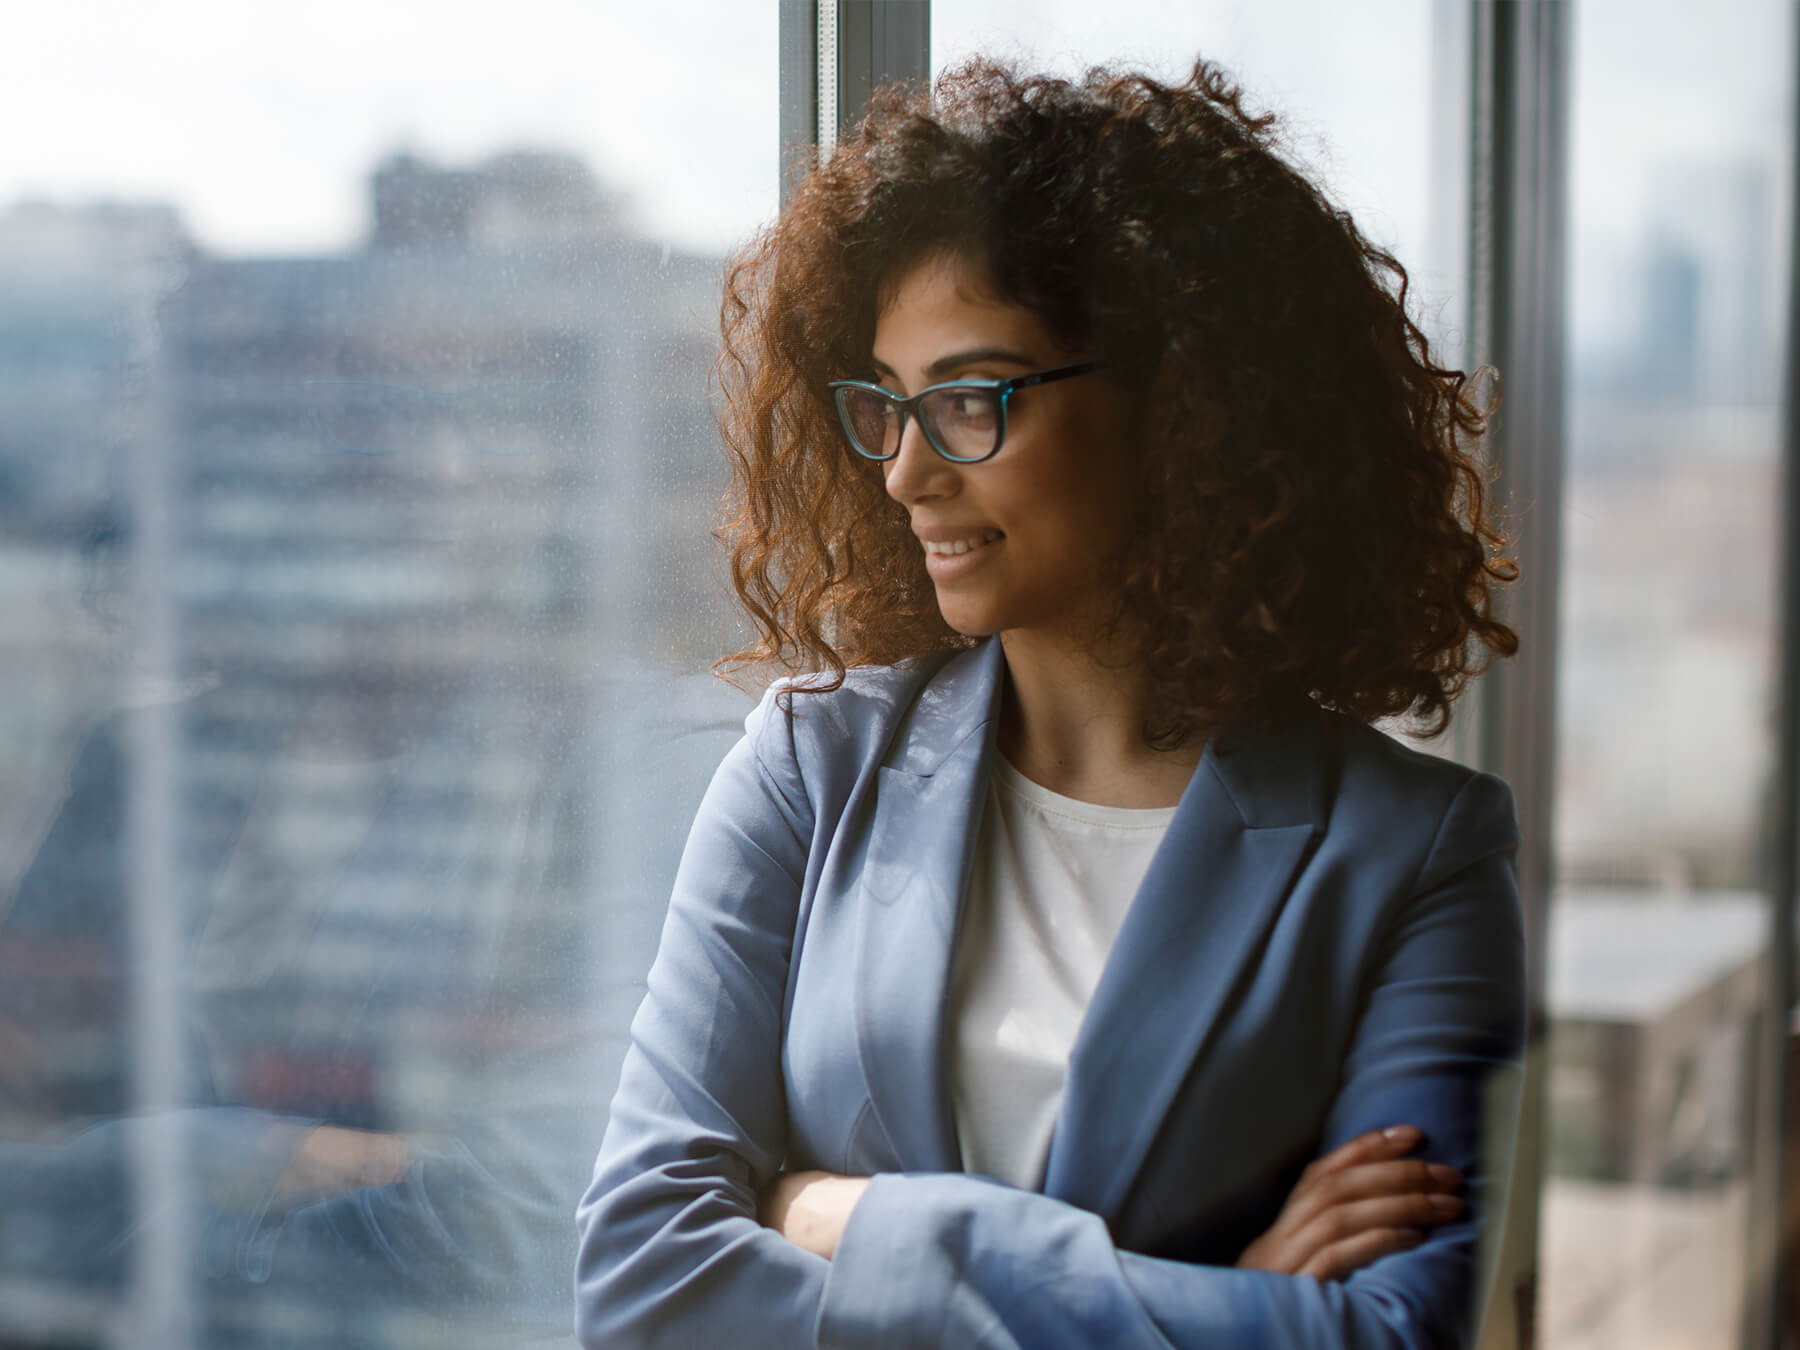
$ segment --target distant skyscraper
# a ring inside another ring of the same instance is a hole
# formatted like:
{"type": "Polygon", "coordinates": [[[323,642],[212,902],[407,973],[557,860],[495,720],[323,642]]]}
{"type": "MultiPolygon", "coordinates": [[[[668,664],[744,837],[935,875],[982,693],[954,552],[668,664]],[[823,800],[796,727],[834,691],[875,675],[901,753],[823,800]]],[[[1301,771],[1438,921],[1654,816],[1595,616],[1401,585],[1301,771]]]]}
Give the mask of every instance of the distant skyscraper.
{"type": "Polygon", "coordinates": [[[1672,358],[1685,342],[1692,341],[1693,397],[1707,403],[1759,403],[1773,400],[1779,379],[1780,324],[1785,300],[1771,284],[1782,268],[1772,221],[1776,207],[1767,168],[1754,160],[1669,163],[1657,178],[1646,222],[1645,282],[1649,300],[1644,350],[1651,360],[1645,374],[1650,392],[1656,392],[1657,362],[1672,358]],[[1664,322],[1683,322],[1692,314],[1691,338],[1678,332],[1667,337],[1656,331],[1664,322]]]}
{"type": "MultiPolygon", "coordinates": [[[[463,986],[458,972],[431,964],[471,960],[469,924],[498,932],[537,925],[531,946],[559,957],[512,979],[544,978],[603,937],[584,902],[605,892],[622,860],[595,856],[605,830],[546,832],[565,853],[528,862],[560,882],[528,916],[503,886],[483,893],[484,914],[456,909],[507,840],[559,757],[595,750],[595,690],[609,677],[640,668],[660,614],[690,624],[697,587],[650,567],[672,526],[687,550],[705,549],[711,494],[698,492],[679,514],[652,490],[660,469],[709,456],[713,446],[671,440],[651,414],[663,397],[704,409],[708,349],[691,341],[697,316],[710,316],[717,263],[666,259],[658,246],[628,235],[584,166],[560,156],[512,153],[468,169],[435,169],[407,156],[388,160],[372,175],[375,228],[367,251],[342,257],[200,261],[162,311],[173,391],[182,667],[218,686],[188,725],[187,825],[201,841],[232,832],[252,780],[293,745],[323,761],[346,749],[408,766],[380,789],[283,790],[270,831],[328,841],[353,837],[394,793],[409,801],[407,837],[349,850],[338,884],[365,898],[358,960],[408,967],[413,979],[386,987],[395,1014],[361,1024],[360,1064],[398,1058],[387,1038],[463,986]],[[421,923],[458,930],[440,949],[419,942],[421,923]],[[441,874],[449,855],[466,856],[458,881],[441,874]]],[[[251,985],[235,1027],[260,1044],[254,1019],[274,1013],[333,1028],[340,949],[294,945],[284,977],[326,1004],[307,1010],[286,1005],[230,959],[197,969],[251,985]]],[[[337,1110],[379,1126],[390,1114],[378,1101],[317,1101],[318,1075],[296,1066],[290,1085],[263,1059],[240,1087],[274,1093],[280,1109],[337,1110]]],[[[558,810],[597,820],[606,813],[577,769],[558,810]]],[[[303,898],[243,898],[284,932],[303,898]]],[[[379,1077],[362,1069],[328,1078],[347,1097],[384,1090],[379,1077]]],[[[297,1063],[348,1050],[341,1039],[292,1051],[297,1063]]]]}
{"type": "MultiPolygon", "coordinates": [[[[170,1087],[195,1138],[162,1196],[193,1204],[195,1220],[161,1229],[195,1245],[158,1268],[197,1271],[192,1294],[169,1293],[207,1343],[373,1345],[435,1337],[406,1323],[476,1304],[480,1317],[557,1330],[565,1324],[568,1217],[592,1159],[687,821],[742,712],[689,672],[729,641],[710,555],[720,457],[707,403],[720,266],[633,235],[587,169],[564,156],[518,152],[454,169],[399,155],[376,169],[370,244],[345,256],[219,260],[185,247],[168,212],[107,223],[79,212],[41,231],[72,281],[56,290],[26,254],[30,220],[0,216],[0,296],[34,297],[0,311],[0,521],[108,518],[120,534],[166,520],[159,626],[172,668],[152,691],[169,731],[155,776],[132,772],[143,744],[122,693],[86,716],[63,799],[0,918],[0,1017],[30,1017],[55,1077],[11,1123],[27,1133],[99,1121],[130,1131],[135,918],[129,822],[147,781],[165,785],[171,864],[160,920],[172,936],[185,1080],[170,1087]],[[320,1125],[408,1141],[405,1179],[329,1179],[303,1208],[270,1197],[297,1138],[320,1125]],[[141,266],[84,265],[122,241],[145,241],[141,266]],[[153,479],[105,470],[150,448],[161,466],[153,479]],[[46,998],[73,970],[85,981],[79,1002],[46,998]],[[106,409],[128,409],[114,437],[106,409]]],[[[137,1156],[102,1132],[0,1160],[45,1200],[29,1253],[0,1242],[0,1276],[117,1284],[128,1243],[94,1244],[72,1223],[104,1176],[137,1156]]],[[[119,549],[102,571],[137,565],[119,549]]]]}
{"type": "Polygon", "coordinates": [[[1647,320],[1642,331],[1643,348],[1639,363],[1642,394],[1662,400],[1688,400],[1697,393],[1701,347],[1702,266],[1692,251],[1677,240],[1662,236],[1651,243],[1645,274],[1647,320]]]}

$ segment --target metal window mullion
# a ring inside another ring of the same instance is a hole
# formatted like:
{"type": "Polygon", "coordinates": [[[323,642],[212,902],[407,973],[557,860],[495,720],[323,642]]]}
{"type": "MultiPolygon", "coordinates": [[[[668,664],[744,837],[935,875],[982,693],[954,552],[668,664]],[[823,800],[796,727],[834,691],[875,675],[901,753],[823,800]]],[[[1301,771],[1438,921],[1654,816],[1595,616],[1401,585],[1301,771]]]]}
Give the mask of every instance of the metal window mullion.
{"type": "MultiPolygon", "coordinates": [[[[1791,245],[1782,398],[1778,663],[1775,675],[1776,731],[1772,823],[1768,839],[1770,909],[1765,994],[1758,1059],[1751,1155],[1748,1291],[1741,1342],[1749,1350],[1777,1346],[1782,1333],[1778,1310],[1800,1292],[1783,1284],[1798,1278],[1793,1270],[1800,1219],[1792,1195],[1786,1148],[1793,1109],[1788,1069],[1796,988],[1796,903],[1800,896],[1800,691],[1800,237],[1789,223],[1791,245]]],[[[1791,36],[1789,131],[1793,184],[1800,187],[1800,22],[1791,36]]],[[[1790,189],[1790,214],[1797,213],[1794,187],[1790,189]]]]}
{"type": "Polygon", "coordinates": [[[811,164],[817,148],[819,103],[818,18],[822,0],[781,0],[778,16],[779,190],[781,204],[785,205],[794,182],[811,164]]]}
{"type": "Polygon", "coordinates": [[[133,628],[132,675],[139,692],[124,720],[129,988],[129,1077],[135,1126],[126,1134],[134,1229],[131,1234],[131,1288],[127,1335],[118,1344],[184,1346],[193,1343],[196,1322],[193,1292],[195,1181],[179,1110],[187,1104],[186,989],[181,895],[177,880],[178,771],[177,696],[181,671],[176,633],[176,459],[167,347],[156,307],[170,280],[158,267],[141,267],[134,283],[133,364],[145,372],[129,458],[133,628]]]}
{"type": "Polygon", "coordinates": [[[1512,783],[1521,829],[1519,875],[1526,930],[1530,1005],[1526,1060],[1519,1088],[1518,1143],[1497,1262],[1499,1277],[1482,1342],[1495,1350],[1532,1345],[1535,1339],[1538,1212],[1543,1169],[1546,934],[1553,873],[1553,777],[1556,743],[1556,687],[1563,481],[1564,289],[1570,9],[1561,3],[1530,5],[1474,0],[1472,55],[1470,269],[1473,360],[1500,370],[1503,398],[1488,445],[1521,574],[1502,611],[1522,640],[1518,657],[1500,664],[1481,682],[1479,763],[1512,783]]]}
{"type": "Polygon", "coordinates": [[[890,81],[928,81],[929,73],[930,0],[782,0],[779,15],[780,179],[783,203],[801,168],[811,164],[819,153],[830,154],[839,136],[859,120],[872,90],[890,81]]]}
{"type": "Polygon", "coordinates": [[[821,158],[828,157],[836,146],[842,97],[841,81],[839,5],[838,0],[818,0],[815,51],[817,66],[816,84],[818,89],[815,140],[821,158]]]}

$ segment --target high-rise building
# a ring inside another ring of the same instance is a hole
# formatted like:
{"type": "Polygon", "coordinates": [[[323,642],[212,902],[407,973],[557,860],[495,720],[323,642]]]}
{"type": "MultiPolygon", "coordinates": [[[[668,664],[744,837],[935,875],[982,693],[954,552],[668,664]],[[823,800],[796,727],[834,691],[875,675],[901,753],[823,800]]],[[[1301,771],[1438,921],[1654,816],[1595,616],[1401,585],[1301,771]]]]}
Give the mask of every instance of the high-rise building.
{"type": "MultiPolygon", "coordinates": [[[[711,572],[668,560],[695,554],[715,515],[718,449],[706,402],[719,265],[640,239],[578,161],[515,152],[460,170],[398,156],[375,170],[369,245],[338,257],[222,259],[191,253],[113,303],[122,317],[100,327],[131,354],[74,345],[71,365],[133,372],[117,443],[93,439],[132,471],[68,487],[48,461],[82,433],[53,425],[1,461],[39,520],[54,493],[125,535],[159,521],[154,548],[141,533],[103,562],[123,596],[155,572],[156,613],[120,613],[124,648],[163,652],[149,738],[122,698],[94,710],[0,932],[7,952],[46,973],[24,1001],[62,987],[71,961],[89,972],[83,1013],[34,1003],[64,1073],[37,1098],[38,1125],[133,1120],[145,1097],[132,958],[150,921],[180,953],[179,1046],[162,1060],[178,1122],[211,1142],[188,1159],[196,1184],[166,1187],[205,1208],[191,1225],[198,1317],[209,1343],[288,1327],[295,1343],[336,1343],[365,1289],[391,1326],[406,1307],[427,1318],[479,1290],[489,1311],[560,1327],[566,1320],[567,1201],[586,1175],[688,818],[742,711],[698,672],[724,607],[711,572]],[[359,1186],[300,1210],[269,1204],[268,1160],[318,1124],[404,1140],[425,1163],[403,1185],[359,1186]],[[126,861],[143,818],[166,821],[170,864],[145,918],[145,870],[126,861]],[[166,811],[132,815],[143,793],[167,793],[166,811]],[[324,1282],[337,1292],[327,1315],[306,1294],[324,1282]]],[[[76,1150],[41,1154],[49,1226],[100,1164],[76,1150]]],[[[124,1277],[73,1242],[62,1270],[53,1239],[33,1258],[43,1275],[93,1282],[124,1277]]],[[[50,308],[22,343],[79,329],[50,308]]]]}

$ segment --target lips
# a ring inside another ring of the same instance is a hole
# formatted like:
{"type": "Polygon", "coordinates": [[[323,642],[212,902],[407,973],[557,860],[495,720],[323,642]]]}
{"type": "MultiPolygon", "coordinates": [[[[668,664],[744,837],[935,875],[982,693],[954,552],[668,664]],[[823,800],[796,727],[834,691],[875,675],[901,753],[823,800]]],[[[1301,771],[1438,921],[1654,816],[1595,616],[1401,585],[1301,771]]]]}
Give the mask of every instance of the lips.
{"type": "Polygon", "coordinates": [[[940,587],[959,584],[964,578],[983,571],[999,552],[1005,538],[1004,532],[990,529],[958,532],[945,530],[931,532],[937,537],[922,538],[925,568],[934,583],[940,587]]]}
{"type": "Polygon", "coordinates": [[[963,554],[993,542],[1002,537],[1002,532],[997,530],[982,530],[959,536],[937,539],[921,539],[926,553],[931,556],[954,556],[963,554]]]}

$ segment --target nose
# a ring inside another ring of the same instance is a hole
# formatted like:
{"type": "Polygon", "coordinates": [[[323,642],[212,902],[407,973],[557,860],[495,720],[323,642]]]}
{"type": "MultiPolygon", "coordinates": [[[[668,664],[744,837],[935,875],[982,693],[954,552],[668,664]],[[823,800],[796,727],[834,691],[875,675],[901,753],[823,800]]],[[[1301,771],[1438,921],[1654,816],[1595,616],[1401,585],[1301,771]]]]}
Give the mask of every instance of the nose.
{"type": "Polygon", "coordinates": [[[942,457],[930,444],[916,416],[908,419],[901,435],[899,447],[894,458],[883,463],[885,489],[890,497],[909,508],[917,503],[952,495],[959,483],[957,466],[942,457]]]}

